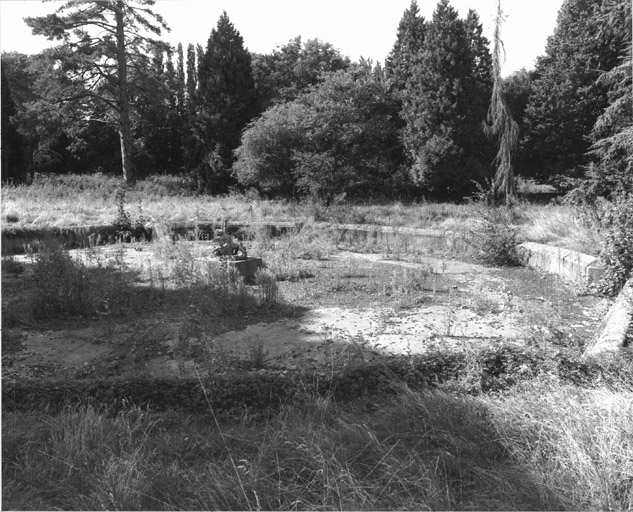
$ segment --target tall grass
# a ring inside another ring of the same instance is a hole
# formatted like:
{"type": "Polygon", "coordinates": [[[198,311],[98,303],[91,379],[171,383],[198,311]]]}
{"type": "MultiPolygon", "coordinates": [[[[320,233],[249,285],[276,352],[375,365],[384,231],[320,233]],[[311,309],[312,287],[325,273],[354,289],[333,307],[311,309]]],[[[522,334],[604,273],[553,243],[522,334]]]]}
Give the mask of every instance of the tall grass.
{"type": "MultiPolygon", "coordinates": [[[[293,221],[350,223],[416,227],[458,232],[467,231],[478,217],[479,208],[476,204],[458,204],[425,202],[407,203],[403,202],[338,204],[327,207],[309,201],[301,202],[286,200],[264,200],[255,195],[234,193],[224,196],[211,196],[192,193],[192,186],[185,177],[153,176],[138,182],[126,192],[127,205],[132,217],[141,203],[143,216],[153,223],[178,222],[192,223],[229,221],[240,223],[271,221],[293,221]]],[[[119,181],[115,178],[102,175],[78,175],[55,176],[37,175],[32,185],[3,185],[1,208],[3,225],[17,227],[63,227],[114,223],[117,217],[117,204],[115,194],[119,181]]],[[[572,207],[557,205],[532,205],[525,203],[515,206],[515,220],[522,239],[589,251],[594,248],[598,251],[598,239],[594,227],[579,220],[572,207]]]]}
{"type": "Polygon", "coordinates": [[[415,392],[395,383],[395,395],[368,397],[362,401],[338,404],[327,398],[307,397],[272,416],[216,417],[216,423],[204,417],[152,413],[134,408],[115,415],[88,406],[67,408],[62,414],[19,413],[3,414],[3,509],[217,510],[315,510],[319,509],[372,510],[414,509],[543,510],[578,509],[625,510],[633,507],[633,389],[582,389],[534,380],[503,396],[460,396],[436,390],[415,392]]]}

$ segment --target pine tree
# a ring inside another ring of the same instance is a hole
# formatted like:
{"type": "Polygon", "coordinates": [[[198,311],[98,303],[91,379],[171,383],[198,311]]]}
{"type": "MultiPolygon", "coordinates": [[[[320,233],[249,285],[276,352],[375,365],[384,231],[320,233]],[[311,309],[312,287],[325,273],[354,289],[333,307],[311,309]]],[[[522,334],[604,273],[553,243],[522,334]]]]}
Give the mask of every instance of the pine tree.
{"type": "Polygon", "coordinates": [[[233,160],[233,152],[239,145],[242,130],[256,113],[257,101],[251,66],[251,55],[244,47],[242,37],[232,24],[226,12],[222,12],[216,28],[211,31],[206,50],[199,65],[198,74],[198,108],[194,129],[199,142],[203,145],[203,156],[201,161],[197,162],[197,173],[207,191],[224,192],[234,181],[230,173],[233,160]]]}
{"type": "Polygon", "coordinates": [[[559,13],[555,32],[548,40],[545,55],[538,59],[525,119],[526,131],[521,141],[522,163],[521,173],[538,179],[559,182],[567,177],[579,176],[588,160],[587,152],[591,143],[589,136],[597,117],[608,104],[607,87],[597,80],[600,75],[616,66],[630,42],[630,24],[624,16],[616,16],[607,24],[599,20],[601,11],[616,0],[566,0],[559,13]]]}
{"type": "Polygon", "coordinates": [[[0,86],[1,100],[1,145],[1,178],[2,182],[22,182],[26,180],[26,168],[24,159],[22,138],[12,123],[11,118],[16,112],[15,104],[12,97],[8,81],[5,75],[5,68],[0,66],[1,82],[0,86]]]}
{"type": "Polygon", "coordinates": [[[486,115],[486,100],[490,95],[490,78],[486,80],[482,69],[489,58],[486,53],[485,40],[473,27],[474,17],[470,17],[469,22],[459,19],[457,11],[450,6],[447,0],[441,0],[435,11],[431,22],[427,24],[424,43],[404,89],[402,116],[406,124],[403,133],[403,141],[411,162],[411,170],[414,181],[436,197],[458,199],[475,190],[473,181],[482,182],[489,172],[489,163],[492,159],[490,145],[485,138],[481,124],[486,115]]]}
{"type": "Polygon", "coordinates": [[[56,101],[82,101],[84,106],[91,102],[97,102],[115,114],[119,134],[123,177],[127,184],[135,181],[132,164],[132,131],[130,117],[130,83],[134,78],[133,74],[142,67],[137,64],[146,57],[143,52],[145,45],[151,45],[156,41],[141,34],[144,30],[158,36],[167,27],[160,16],[154,13],[146,6],[154,5],[154,0],[118,0],[105,2],[92,0],[70,0],[61,6],[56,13],[48,16],[24,19],[35,35],[43,35],[52,40],[62,40],[63,44],[51,53],[51,57],[61,63],[67,79],[73,85],[56,101]],[[91,32],[91,28],[98,28],[97,32],[91,32]]]}

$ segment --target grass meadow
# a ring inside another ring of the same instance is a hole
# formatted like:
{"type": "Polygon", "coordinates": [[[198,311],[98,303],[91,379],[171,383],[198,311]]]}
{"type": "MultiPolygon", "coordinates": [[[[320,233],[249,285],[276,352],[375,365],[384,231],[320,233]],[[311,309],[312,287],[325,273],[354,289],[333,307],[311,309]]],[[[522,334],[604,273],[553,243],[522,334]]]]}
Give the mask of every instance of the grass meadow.
{"type": "MultiPolygon", "coordinates": [[[[386,226],[423,228],[459,232],[467,229],[479,215],[479,206],[474,203],[455,204],[426,202],[406,203],[402,202],[338,204],[327,207],[310,201],[272,200],[260,198],[256,193],[235,193],[220,197],[194,194],[186,179],[166,176],[155,176],[137,183],[126,192],[126,208],[132,219],[142,219],[156,224],[179,222],[191,223],[204,222],[224,222],[246,223],[266,221],[303,221],[382,225],[386,226]]],[[[37,175],[32,185],[2,186],[1,218],[4,227],[30,228],[65,227],[115,223],[117,216],[116,190],[120,180],[102,175],[78,176],[47,176],[37,175]]],[[[593,254],[599,252],[599,240],[594,224],[585,218],[579,218],[573,207],[562,205],[536,205],[525,202],[517,205],[513,210],[511,222],[516,225],[521,240],[545,243],[593,254]]]]}
{"type": "MultiPolygon", "coordinates": [[[[504,387],[484,388],[480,362],[472,358],[457,377],[423,388],[413,388],[394,377],[382,391],[343,401],[307,390],[275,410],[216,410],[210,405],[199,414],[172,410],[158,411],[131,405],[116,410],[90,403],[69,404],[60,411],[44,406],[18,411],[2,411],[2,509],[23,510],[633,510],[633,364],[630,355],[590,373],[578,362],[563,368],[562,361],[550,361],[544,352],[537,372],[516,364],[504,387]]],[[[131,218],[137,214],[156,221],[207,221],[300,220],[409,226],[453,230],[477,215],[476,205],[399,204],[323,206],[261,199],[251,194],[214,198],[189,194],[186,184],[173,179],[156,178],[138,184],[126,194],[131,218]]],[[[169,278],[196,282],[180,302],[188,304],[197,297],[206,301],[212,288],[217,304],[226,302],[224,293],[245,293],[244,307],[277,307],[284,302],[276,283],[300,280],[313,269],[309,262],[320,261],[337,248],[322,231],[315,227],[276,241],[254,232],[253,242],[269,264],[266,272],[259,274],[251,290],[237,283],[220,284],[196,273],[185,246],[161,239],[154,242],[170,265],[169,278]]],[[[117,208],[113,193],[117,183],[107,177],[66,177],[39,179],[30,187],[2,187],[2,226],[68,226],[114,222],[117,208]]],[[[512,219],[524,239],[587,247],[594,235],[590,224],[579,221],[569,207],[518,204],[512,219]]],[[[43,313],[90,305],[96,312],[112,293],[112,304],[120,303],[119,295],[136,296],[131,284],[117,281],[103,266],[85,299],[76,305],[76,293],[54,294],[48,278],[43,313]]],[[[85,276],[65,258],[47,258],[38,264],[57,279],[85,283],[85,276]]],[[[401,282],[402,294],[415,284],[401,282]]],[[[227,316],[244,315],[243,311],[228,310],[227,316]]],[[[7,330],[3,313],[3,350],[7,330]]]]}

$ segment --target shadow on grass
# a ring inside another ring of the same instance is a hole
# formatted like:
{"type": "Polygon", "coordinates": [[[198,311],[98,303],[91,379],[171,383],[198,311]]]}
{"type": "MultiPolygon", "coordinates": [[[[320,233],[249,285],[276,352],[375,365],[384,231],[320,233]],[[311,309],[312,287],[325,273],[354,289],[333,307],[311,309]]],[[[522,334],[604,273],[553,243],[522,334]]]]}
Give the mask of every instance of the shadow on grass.
{"type": "Polygon", "coordinates": [[[395,394],[342,403],[326,398],[307,396],[281,408],[276,415],[216,415],[215,420],[173,412],[154,413],[136,408],[115,413],[90,406],[73,406],[52,417],[46,411],[3,414],[3,509],[42,509],[209,510],[282,510],[286,509],[403,510],[558,510],[570,507],[546,481],[536,479],[514,460],[502,442],[488,409],[476,399],[429,390],[416,392],[398,384],[395,394]]]}

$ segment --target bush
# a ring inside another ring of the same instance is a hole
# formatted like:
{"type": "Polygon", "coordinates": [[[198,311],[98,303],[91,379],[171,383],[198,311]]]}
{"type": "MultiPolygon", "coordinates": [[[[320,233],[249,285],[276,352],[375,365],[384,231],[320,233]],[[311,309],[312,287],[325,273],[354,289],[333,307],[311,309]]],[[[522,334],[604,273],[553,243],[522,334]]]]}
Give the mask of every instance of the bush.
{"type": "Polygon", "coordinates": [[[605,271],[599,286],[600,291],[610,296],[616,296],[632,274],[633,266],[633,195],[618,198],[611,204],[603,208],[598,215],[602,248],[601,257],[605,264],[605,271]]]}
{"type": "Polygon", "coordinates": [[[480,211],[480,219],[477,225],[470,231],[471,242],[476,252],[475,257],[486,264],[497,266],[516,266],[521,265],[517,249],[519,242],[517,229],[511,224],[512,218],[512,211],[510,207],[481,206],[480,211]]]}
{"type": "Polygon", "coordinates": [[[74,261],[67,252],[58,249],[43,252],[38,254],[35,267],[35,291],[31,301],[31,309],[35,318],[41,319],[74,316],[92,317],[98,314],[112,316],[124,316],[130,307],[132,291],[131,285],[124,275],[112,269],[106,268],[89,269],[81,263],[74,261]]]}

